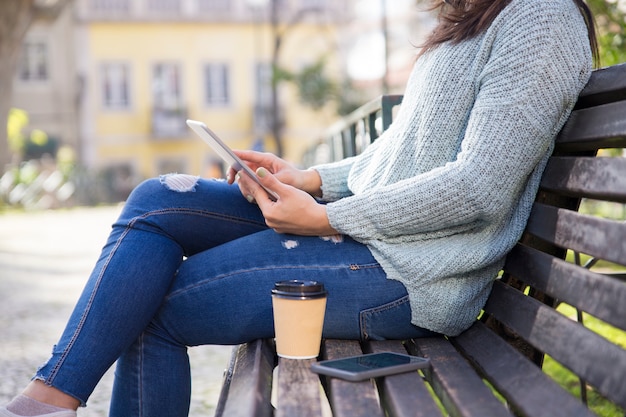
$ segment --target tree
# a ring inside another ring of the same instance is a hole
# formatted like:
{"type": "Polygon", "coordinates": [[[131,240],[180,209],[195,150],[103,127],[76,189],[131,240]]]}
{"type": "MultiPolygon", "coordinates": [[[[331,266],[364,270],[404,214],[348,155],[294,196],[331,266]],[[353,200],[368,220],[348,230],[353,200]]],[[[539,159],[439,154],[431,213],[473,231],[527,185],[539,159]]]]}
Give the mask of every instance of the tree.
{"type": "Polygon", "coordinates": [[[626,61],[626,2],[623,0],[587,0],[589,6],[594,14],[597,27],[601,66],[609,66],[626,61]]]}
{"type": "Polygon", "coordinates": [[[22,43],[33,21],[37,19],[55,19],[71,0],[1,0],[0,5],[0,126],[0,173],[4,172],[7,166],[11,161],[11,154],[9,150],[7,135],[7,121],[12,102],[13,78],[18,64],[22,43]]]}
{"type": "Polygon", "coordinates": [[[322,57],[315,62],[302,68],[299,72],[292,72],[284,68],[274,68],[274,78],[276,82],[283,81],[293,82],[298,88],[301,102],[315,110],[319,110],[329,101],[336,100],[338,95],[338,89],[334,82],[324,75],[325,63],[325,58],[322,57]]]}

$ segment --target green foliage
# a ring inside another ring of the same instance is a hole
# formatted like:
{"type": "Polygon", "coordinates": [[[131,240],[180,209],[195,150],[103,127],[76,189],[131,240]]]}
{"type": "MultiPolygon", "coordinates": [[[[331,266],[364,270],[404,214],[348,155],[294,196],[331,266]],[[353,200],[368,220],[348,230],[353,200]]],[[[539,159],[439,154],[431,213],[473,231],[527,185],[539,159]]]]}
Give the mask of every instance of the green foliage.
{"type": "Polygon", "coordinates": [[[586,0],[595,17],[596,27],[600,53],[601,66],[609,66],[619,63],[626,62],[626,1],[622,0],[586,0]]]}
{"type": "Polygon", "coordinates": [[[14,153],[20,156],[21,160],[26,161],[40,158],[45,155],[54,157],[59,147],[59,143],[55,138],[49,137],[47,133],[39,129],[32,129],[27,136],[25,133],[29,123],[29,117],[26,111],[16,108],[12,108],[9,113],[7,124],[7,138],[10,150],[14,153]]]}
{"type": "Polygon", "coordinates": [[[40,129],[33,129],[28,132],[29,118],[27,112],[13,107],[9,113],[7,124],[7,141],[12,152],[19,156],[20,160],[10,169],[0,176],[0,209],[11,206],[16,207],[44,209],[54,207],[58,207],[66,203],[74,193],[75,187],[70,179],[74,174],[76,163],[76,156],[74,150],[67,146],[59,147],[59,142],[40,129]]]}
{"type": "Polygon", "coordinates": [[[324,74],[326,64],[326,60],[323,56],[315,62],[302,68],[299,72],[291,72],[283,68],[275,68],[274,73],[274,82],[285,81],[291,82],[297,85],[301,101],[313,109],[318,110],[325,106],[328,102],[336,99],[338,94],[336,82],[334,82],[324,74]]]}
{"type": "Polygon", "coordinates": [[[13,153],[21,153],[25,146],[25,139],[23,131],[29,122],[28,114],[24,110],[13,108],[9,112],[7,124],[7,129],[9,148],[13,153]]]}
{"type": "Polygon", "coordinates": [[[315,110],[319,110],[330,102],[334,103],[337,109],[337,113],[342,116],[348,114],[361,106],[363,102],[363,98],[351,85],[350,79],[340,84],[336,82],[325,75],[326,60],[323,56],[315,62],[302,68],[299,72],[291,72],[283,68],[274,68],[274,82],[279,82],[283,81],[290,82],[297,86],[301,102],[315,110]]]}

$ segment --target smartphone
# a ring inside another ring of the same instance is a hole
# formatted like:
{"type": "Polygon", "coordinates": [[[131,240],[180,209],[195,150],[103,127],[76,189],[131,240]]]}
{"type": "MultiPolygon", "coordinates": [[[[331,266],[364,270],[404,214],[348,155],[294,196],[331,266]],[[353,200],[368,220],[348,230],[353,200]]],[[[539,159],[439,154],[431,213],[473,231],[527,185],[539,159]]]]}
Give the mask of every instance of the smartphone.
{"type": "Polygon", "coordinates": [[[429,366],[429,359],[421,357],[389,352],[382,352],[378,353],[366,354],[352,357],[314,362],[311,366],[312,371],[321,374],[332,376],[351,381],[360,381],[372,378],[411,371],[429,366]]]}

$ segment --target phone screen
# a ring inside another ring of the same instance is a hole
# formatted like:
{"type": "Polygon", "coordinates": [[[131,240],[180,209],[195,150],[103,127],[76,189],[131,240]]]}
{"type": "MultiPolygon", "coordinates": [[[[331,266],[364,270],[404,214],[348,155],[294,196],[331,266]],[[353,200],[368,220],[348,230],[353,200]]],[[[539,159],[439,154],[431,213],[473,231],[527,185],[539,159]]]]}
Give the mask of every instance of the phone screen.
{"type": "Polygon", "coordinates": [[[312,364],[312,370],[316,372],[328,375],[356,381],[381,376],[410,371],[421,368],[427,367],[429,363],[428,359],[420,357],[390,352],[383,352],[381,353],[368,354],[333,360],[327,360],[312,364]]]}

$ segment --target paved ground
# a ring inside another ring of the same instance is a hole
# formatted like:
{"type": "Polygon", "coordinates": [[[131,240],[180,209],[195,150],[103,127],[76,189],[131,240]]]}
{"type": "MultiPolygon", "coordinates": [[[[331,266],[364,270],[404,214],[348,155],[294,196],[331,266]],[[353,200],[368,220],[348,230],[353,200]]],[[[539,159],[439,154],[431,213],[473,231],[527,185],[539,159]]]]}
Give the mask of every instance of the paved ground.
{"type": "MultiPolygon", "coordinates": [[[[56,341],[108,234],[111,224],[119,212],[119,207],[106,207],[16,214],[0,214],[0,404],[4,404],[23,388],[38,365],[46,359],[52,346],[56,341]]],[[[208,346],[190,349],[193,378],[193,396],[190,417],[212,416],[223,374],[232,348],[221,346],[208,346]]],[[[79,417],[103,417],[107,415],[113,371],[109,371],[92,396],[87,408],[79,410],[79,417]]]]}

